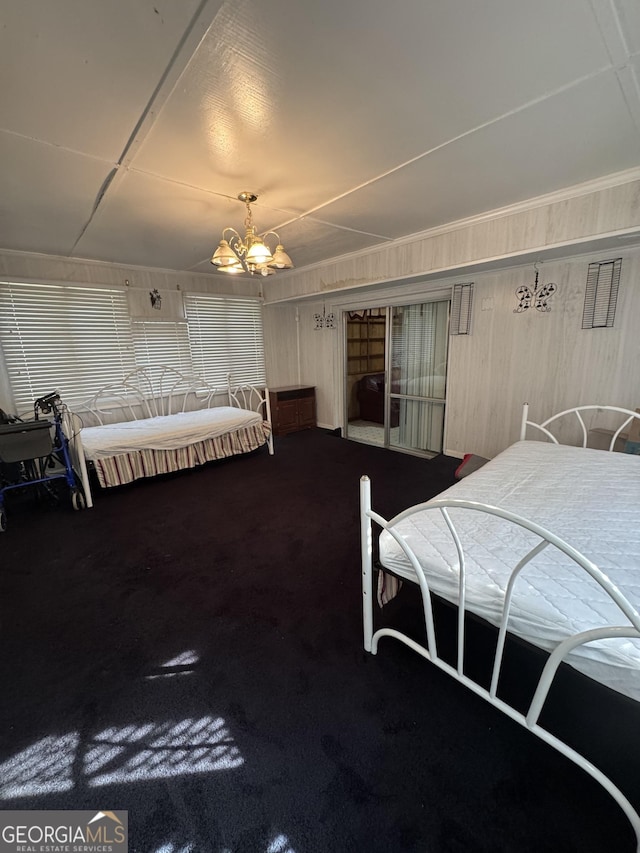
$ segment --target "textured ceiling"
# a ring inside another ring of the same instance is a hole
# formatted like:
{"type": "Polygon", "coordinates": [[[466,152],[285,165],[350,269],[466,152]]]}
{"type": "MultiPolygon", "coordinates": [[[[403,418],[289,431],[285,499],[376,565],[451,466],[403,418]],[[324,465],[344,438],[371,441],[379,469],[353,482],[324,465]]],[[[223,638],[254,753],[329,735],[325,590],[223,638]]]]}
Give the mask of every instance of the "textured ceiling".
{"type": "Polygon", "coordinates": [[[0,63],[4,83],[0,91],[0,248],[179,270],[213,271],[209,259],[226,224],[241,230],[245,212],[236,194],[247,189],[259,194],[253,217],[260,231],[276,228],[297,268],[640,165],[640,4],[635,0],[408,0],[397,5],[386,0],[108,0],[3,0],[0,12],[0,63]]]}

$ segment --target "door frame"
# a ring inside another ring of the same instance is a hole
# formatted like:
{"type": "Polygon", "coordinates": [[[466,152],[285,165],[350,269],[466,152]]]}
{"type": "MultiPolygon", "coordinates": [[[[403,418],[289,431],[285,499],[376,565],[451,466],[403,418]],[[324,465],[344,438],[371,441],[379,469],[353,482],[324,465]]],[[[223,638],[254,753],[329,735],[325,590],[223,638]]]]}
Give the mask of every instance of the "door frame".
{"type": "MultiPolygon", "coordinates": [[[[389,415],[390,401],[388,379],[388,361],[390,356],[391,331],[389,318],[394,307],[432,302],[445,301],[449,303],[447,326],[447,335],[449,331],[453,286],[435,288],[427,292],[414,292],[404,295],[400,298],[388,291],[369,294],[361,298],[334,302],[332,308],[336,313],[340,312],[340,340],[337,357],[335,362],[337,370],[336,385],[341,415],[340,420],[341,433],[344,438],[348,438],[348,384],[346,380],[347,374],[347,327],[348,313],[369,308],[386,308],[385,341],[385,403],[384,448],[422,458],[431,458],[432,455],[394,446],[389,448],[389,415]]],[[[444,396],[443,453],[447,440],[448,412],[447,395],[444,396]]],[[[447,386],[449,374],[449,358],[451,347],[447,346],[447,386]]]]}

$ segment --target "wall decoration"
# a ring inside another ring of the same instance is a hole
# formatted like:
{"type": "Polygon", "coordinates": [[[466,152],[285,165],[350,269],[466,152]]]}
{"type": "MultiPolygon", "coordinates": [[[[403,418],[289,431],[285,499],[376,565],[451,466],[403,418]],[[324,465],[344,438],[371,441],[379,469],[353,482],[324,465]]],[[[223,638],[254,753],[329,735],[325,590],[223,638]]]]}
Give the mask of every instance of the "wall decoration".
{"type": "Polygon", "coordinates": [[[532,305],[540,312],[545,313],[551,311],[550,301],[557,289],[556,284],[551,282],[544,285],[539,285],[539,276],[538,263],[534,264],[535,274],[535,281],[532,289],[527,285],[520,286],[516,291],[519,302],[513,313],[522,313],[529,309],[532,305]]]}
{"type": "Polygon", "coordinates": [[[347,316],[351,320],[361,320],[368,316],[369,318],[376,317],[386,317],[386,309],[384,308],[377,307],[375,308],[361,309],[349,311],[347,316]]]}
{"type": "Polygon", "coordinates": [[[314,313],[314,330],[319,330],[324,328],[331,329],[336,329],[335,313],[325,314],[325,308],[323,305],[323,314],[314,313]]]}
{"type": "Polygon", "coordinates": [[[473,293],[474,283],[463,283],[454,285],[452,298],[450,326],[449,329],[450,335],[469,335],[471,331],[471,322],[473,299],[473,293]]]}
{"type": "Polygon", "coordinates": [[[162,323],[167,322],[184,321],[185,317],[182,291],[169,289],[138,287],[129,286],[127,290],[130,317],[134,320],[149,320],[162,323]]]}
{"type": "Polygon", "coordinates": [[[589,264],[587,278],[582,324],[582,329],[604,328],[613,327],[614,323],[621,272],[622,258],[589,264]]]}

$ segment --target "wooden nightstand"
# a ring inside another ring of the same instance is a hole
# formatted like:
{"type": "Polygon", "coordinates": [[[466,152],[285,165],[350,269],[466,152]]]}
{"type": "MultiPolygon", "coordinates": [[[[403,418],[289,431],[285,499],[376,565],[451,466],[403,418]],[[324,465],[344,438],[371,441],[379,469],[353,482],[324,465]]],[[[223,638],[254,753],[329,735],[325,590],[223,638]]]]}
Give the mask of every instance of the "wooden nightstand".
{"type": "Polygon", "coordinates": [[[316,399],[314,386],[296,385],[277,388],[270,388],[269,393],[273,431],[274,435],[279,436],[304,429],[316,427],[316,399]]]}

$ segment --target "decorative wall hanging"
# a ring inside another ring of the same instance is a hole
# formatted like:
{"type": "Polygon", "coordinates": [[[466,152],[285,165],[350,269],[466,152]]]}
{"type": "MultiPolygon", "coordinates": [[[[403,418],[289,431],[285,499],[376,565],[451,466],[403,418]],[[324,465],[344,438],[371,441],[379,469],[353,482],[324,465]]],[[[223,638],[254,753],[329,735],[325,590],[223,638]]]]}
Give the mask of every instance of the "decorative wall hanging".
{"type": "Polygon", "coordinates": [[[128,286],[127,291],[129,314],[132,320],[148,320],[156,323],[181,322],[185,320],[185,316],[182,292],[177,289],[173,290],[154,288],[150,290],[140,287],[128,286]]]}
{"type": "Polygon", "coordinates": [[[323,314],[314,313],[314,330],[319,330],[324,328],[331,329],[336,328],[335,321],[335,317],[334,313],[325,314],[325,308],[323,305],[323,314]]]}
{"type": "Polygon", "coordinates": [[[582,329],[602,328],[613,327],[614,323],[621,272],[622,258],[589,264],[588,271],[582,323],[582,329]]]}
{"type": "Polygon", "coordinates": [[[544,285],[539,285],[539,276],[538,263],[534,264],[535,274],[535,282],[532,290],[528,285],[520,286],[516,291],[516,295],[519,300],[518,306],[514,309],[514,313],[522,313],[527,310],[533,305],[535,309],[543,313],[551,311],[550,301],[557,288],[556,284],[551,282],[544,285]]]}
{"type": "Polygon", "coordinates": [[[470,335],[471,323],[474,283],[463,283],[454,285],[452,298],[450,328],[450,335],[470,335]]]}
{"type": "Polygon", "coordinates": [[[348,318],[351,320],[362,320],[366,318],[377,317],[386,317],[385,308],[377,308],[373,308],[353,310],[348,312],[348,318]]]}

